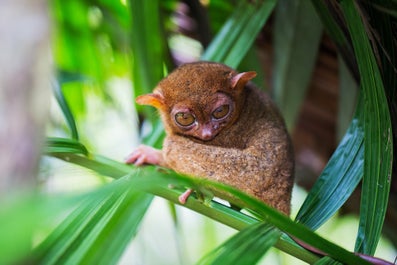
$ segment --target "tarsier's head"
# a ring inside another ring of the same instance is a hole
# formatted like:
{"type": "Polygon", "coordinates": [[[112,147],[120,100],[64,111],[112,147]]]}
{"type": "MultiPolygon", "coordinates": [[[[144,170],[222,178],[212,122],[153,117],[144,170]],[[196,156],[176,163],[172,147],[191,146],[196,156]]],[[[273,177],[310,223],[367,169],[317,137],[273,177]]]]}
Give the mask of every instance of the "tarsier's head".
{"type": "Polygon", "coordinates": [[[222,64],[207,62],[198,62],[182,65],[161,81],[151,94],[141,95],[135,99],[138,104],[155,106],[160,112],[167,132],[191,137],[203,141],[209,141],[215,138],[223,129],[228,127],[236,121],[239,115],[244,99],[242,93],[247,82],[256,76],[256,72],[248,72],[238,73],[234,70],[222,64]]]}

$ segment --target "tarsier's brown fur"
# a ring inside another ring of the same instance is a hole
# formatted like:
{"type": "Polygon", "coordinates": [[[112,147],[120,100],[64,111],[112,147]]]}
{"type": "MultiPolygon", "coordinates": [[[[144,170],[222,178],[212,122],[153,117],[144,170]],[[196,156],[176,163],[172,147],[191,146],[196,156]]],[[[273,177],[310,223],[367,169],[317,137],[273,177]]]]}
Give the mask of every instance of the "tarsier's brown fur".
{"type": "Polygon", "coordinates": [[[136,164],[151,163],[162,165],[184,174],[207,178],[230,185],[258,198],[273,207],[288,215],[290,211],[291,192],[293,183],[294,160],[290,140],[280,113],[267,95],[261,91],[248,81],[255,76],[254,71],[240,74],[234,70],[222,64],[206,62],[198,62],[181,66],[161,81],[152,94],[142,96],[137,99],[138,103],[155,106],[160,112],[167,135],[164,141],[162,152],[157,152],[155,156],[145,154],[145,147],[136,153],[128,161],[136,164]],[[226,95],[232,100],[233,106],[227,124],[222,124],[223,128],[215,132],[210,140],[202,140],[194,134],[187,135],[176,127],[171,113],[175,107],[181,105],[198,112],[203,111],[198,109],[210,108],[213,100],[208,102],[214,94],[219,92],[226,95]]]}

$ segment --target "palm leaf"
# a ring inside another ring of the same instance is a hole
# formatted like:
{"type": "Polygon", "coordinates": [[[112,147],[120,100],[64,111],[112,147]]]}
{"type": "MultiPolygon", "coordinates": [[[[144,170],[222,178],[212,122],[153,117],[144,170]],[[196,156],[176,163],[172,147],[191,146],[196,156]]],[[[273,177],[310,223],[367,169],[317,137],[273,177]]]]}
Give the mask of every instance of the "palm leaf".
{"type": "MultiPolygon", "coordinates": [[[[168,48],[164,31],[162,25],[159,2],[158,0],[150,1],[145,1],[133,0],[128,3],[130,3],[132,30],[132,38],[131,42],[132,54],[132,77],[134,89],[133,90],[134,96],[145,94],[151,92],[159,81],[163,78],[168,60],[167,56],[168,52],[168,48]]],[[[135,103],[135,107],[140,114],[144,114],[146,121],[150,122],[154,128],[155,134],[147,136],[148,138],[143,141],[154,144],[164,137],[163,128],[159,123],[159,118],[152,108],[145,108],[135,103]]]]}
{"type": "Polygon", "coordinates": [[[54,154],[59,153],[65,153],[80,154],[87,155],[88,153],[86,147],[76,140],[64,138],[60,138],[52,137],[51,138],[47,138],[46,142],[44,146],[44,152],[46,153],[50,153],[54,154]]]}
{"type": "Polygon", "coordinates": [[[316,265],[341,265],[343,264],[339,262],[334,260],[329,257],[326,257],[322,258],[313,264],[316,265]]]}
{"type": "Polygon", "coordinates": [[[331,217],[344,203],[350,196],[361,179],[363,174],[364,145],[363,143],[364,135],[363,122],[364,124],[362,106],[363,108],[363,96],[360,101],[357,107],[356,114],[347,132],[322,173],[310,191],[299,211],[296,218],[298,222],[302,223],[315,230],[331,217]]]}
{"type": "Polygon", "coordinates": [[[131,0],[130,2],[130,6],[132,21],[132,45],[133,74],[134,90],[137,95],[145,94],[151,92],[157,83],[164,75],[164,69],[165,55],[167,50],[167,46],[165,42],[165,37],[162,31],[160,17],[160,9],[158,0],[150,1],[131,0]]]}
{"type": "Polygon", "coordinates": [[[53,90],[54,94],[59,106],[60,106],[63,114],[66,120],[68,126],[71,132],[71,137],[76,140],[80,139],[79,138],[76,124],[75,120],[68,103],[67,102],[62,91],[60,82],[56,81],[54,81],[52,85],[53,90]]]}
{"type": "Polygon", "coordinates": [[[260,88],[266,91],[270,89],[266,86],[266,84],[265,73],[262,65],[258,55],[257,48],[254,44],[247,52],[245,56],[239,65],[238,69],[242,72],[247,71],[256,71],[257,75],[254,79],[250,80],[254,83],[260,88]]]}
{"type": "Polygon", "coordinates": [[[24,196],[19,196],[18,199],[8,200],[2,200],[0,210],[0,255],[2,264],[17,264],[17,262],[21,260],[21,257],[26,257],[29,253],[31,249],[31,241],[35,230],[44,217],[48,217],[51,212],[47,210],[51,208],[37,197],[25,194],[24,196]],[[44,205],[46,207],[40,207],[44,205]]]}
{"type": "Polygon", "coordinates": [[[382,77],[386,91],[386,96],[388,97],[390,105],[395,104],[395,100],[397,91],[397,80],[396,71],[397,55],[396,57],[397,49],[395,44],[397,39],[396,30],[396,25],[397,17],[392,15],[397,13],[397,2],[380,0],[375,0],[371,1],[367,1],[366,5],[369,17],[367,20],[371,23],[371,30],[378,36],[372,41],[376,42],[378,60],[379,60],[382,77]]]}
{"type": "Polygon", "coordinates": [[[88,12],[88,6],[84,1],[74,2],[53,1],[51,4],[52,12],[59,24],[55,27],[56,45],[54,45],[54,54],[55,60],[60,69],[78,73],[93,77],[100,77],[99,71],[99,56],[96,56],[95,44],[88,20],[86,19],[86,15],[88,12]]]}
{"type": "Polygon", "coordinates": [[[240,232],[223,244],[212,251],[200,260],[197,264],[256,264],[262,256],[276,243],[281,234],[282,233],[270,225],[265,223],[258,223],[248,227],[240,232]],[[249,251],[250,255],[246,255],[249,251]]]}
{"type": "Polygon", "coordinates": [[[325,31],[328,33],[336,45],[340,54],[355,80],[358,80],[358,73],[355,60],[353,51],[350,40],[347,34],[345,26],[341,21],[342,20],[341,15],[337,12],[336,8],[334,9],[329,8],[325,2],[323,1],[312,0],[311,2],[317,11],[318,16],[319,16],[324,26],[325,31]]]}
{"type": "Polygon", "coordinates": [[[152,196],[137,191],[131,188],[126,182],[127,177],[113,182],[102,189],[92,194],[85,199],[35,250],[28,260],[31,262],[43,264],[57,264],[61,263],[82,264],[116,264],[128,243],[136,232],[138,226],[151,201],[152,196]]]}
{"type": "Polygon", "coordinates": [[[276,1],[274,0],[268,1],[257,1],[253,2],[247,1],[241,1],[235,11],[226,22],[204,53],[200,59],[205,60],[220,62],[227,64],[228,66],[236,68],[249,50],[255,39],[258,33],[264,24],[274,8],[276,1]]]}
{"type": "Polygon", "coordinates": [[[377,244],[379,240],[385,216],[389,196],[392,161],[392,135],[390,115],[381,76],[366,32],[362,21],[354,2],[350,1],[342,1],[341,6],[344,13],[351,36],[360,74],[361,85],[364,95],[365,104],[364,113],[365,122],[364,126],[365,130],[365,144],[364,173],[361,201],[359,230],[357,238],[355,250],[362,253],[371,255],[375,252],[377,244]]]}
{"type": "Polygon", "coordinates": [[[338,108],[337,133],[337,140],[341,140],[349,127],[356,108],[356,104],[352,104],[358,102],[358,85],[352,76],[341,56],[338,56],[339,80],[339,94],[340,92],[338,108]]]}
{"type": "MultiPolygon", "coordinates": [[[[201,179],[183,177],[175,174],[160,172],[151,167],[135,170],[125,165],[107,159],[100,162],[93,159],[94,155],[90,155],[86,157],[70,154],[54,154],[60,158],[84,166],[100,173],[105,172],[100,168],[106,168],[111,177],[114,173],[117,176],[126,169],[125,174],[133,174],[129,179],[130,182],[128,186],[141,190],[143,189],[155,195],[163,197],[175,203],[178,203],[178,197],[183,190],[169,189],[167,184],[171,183],[175,186],[180,187],[184,187],[188,186],[200,191],[204,194],[214,194],[222,197],[239,207],[249,209],[253,211],[265,221],[273,225],[282,231],[320,250],[329,254],[330,256],[347,264],[354,264],[360,262],[365,263],[361,259],[317,235],[304,226],[294,222],[285,216],[261,202],[235,189],[225,185],[201,179]],[[231,194],[227,197],[225,194],[231,194]]],[[[199,199],[192,197],[188,201],[184,206],[214,219],[232,227],[239,229],[244,228],[251,224],[258,222],[258,220],[227,207],[214,202],[204,203],[199,199]]],[[[311,260],[313,257],[304,250],[296,251],[295,244],[288,240],[283,239],[281,243],[277,242],[276,246],[281,248],[289,254],[290,249],[295,250],[294,255],[311,260]]]]}
{"type": "Polygon", "coordinates": [[[296,118],[310,82],[311,77],[315,64],[322,33],[322,25],[310,1],[303,0],[295,1],[282,0],[278,2],[275,14],[275,21],[273,33],[274,37],[273,41],[275,61],[274,69],[273,88],[274,99],[281,111],[286,122],[288,130],[292,130],[296,118]]]}

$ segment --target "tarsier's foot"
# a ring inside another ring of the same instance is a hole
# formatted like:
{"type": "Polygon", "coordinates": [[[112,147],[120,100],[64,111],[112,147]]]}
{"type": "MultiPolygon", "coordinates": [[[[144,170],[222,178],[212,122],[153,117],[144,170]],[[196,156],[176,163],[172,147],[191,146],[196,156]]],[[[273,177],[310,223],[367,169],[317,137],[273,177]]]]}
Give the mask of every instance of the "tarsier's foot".
{"type": "Polygon", "coordinates": [[[193,191],[193,189],[187,189],[184,193],[179,196],[178,199],[181,204],[185,204],[189,196],[190,196],[193,191]]]}
{"type": "Polygon", "coordinates": [[[137,149],[130,154],[124,161],[128,164],[133,164],[137,166],[140,166],[146,164],[150,164],[155,165],[164,166],[164,161],[163,156],[161,150],[156,149],[145,145],[140,145],[137,149]]]}

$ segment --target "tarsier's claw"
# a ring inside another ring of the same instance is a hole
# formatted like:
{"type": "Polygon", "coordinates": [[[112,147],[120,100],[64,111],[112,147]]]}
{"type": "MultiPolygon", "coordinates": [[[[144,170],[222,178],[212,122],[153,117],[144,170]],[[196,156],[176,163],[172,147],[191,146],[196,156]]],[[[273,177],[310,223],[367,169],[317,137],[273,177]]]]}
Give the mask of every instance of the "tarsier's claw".
{"type": "Polygon", "coordinates": [[[125,158],[125,162],[128,164],[136,164],[137,156],[138,158],[137,150],[134,151],[134,152],[127,156],[127,158],[125,158]]]}
{"type": "Polygon", "coordinates": [[[134,165],[136,166],[140,166],[146,163],[147,159],[146,155],[144,154],[142,154],[135,160],[134,165]]]}

